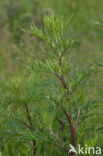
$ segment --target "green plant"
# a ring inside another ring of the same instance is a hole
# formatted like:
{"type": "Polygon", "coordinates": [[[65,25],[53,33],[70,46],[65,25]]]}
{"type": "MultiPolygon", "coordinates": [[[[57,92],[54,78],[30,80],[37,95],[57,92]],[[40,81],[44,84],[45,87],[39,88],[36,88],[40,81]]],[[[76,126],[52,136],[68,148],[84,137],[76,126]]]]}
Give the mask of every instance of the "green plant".
{"type": "MultiPolygon", "coordinates": [[[[58,79],[61,83],[63,88],[61,88],[61,85],[57,83],[57,85],[55,89],[55,85],[53,81],[50,87],[48,84],[48,89],[49,96],[48,94],[48,99],[54,106],[53,111],[51,116],[51,112],[47,112],[47,111],[43,114],[45,115],[47,119],[44,118],[48,124],[47,123],[48,130],[50,134],[49,134],[52,138],[52,140],[54,136],[55,142],[53,139],[51,142],[54,141],[55,145],[62,149],[64,151],[69,155],[73,155],[72,153],[68,153],[68,145],[71,144],[75,147],[79,139],[81,140],[83,134],[78,132],[82,129],[82,132],[86,127],[85,122],[93,108],[95,108],[95,104],[97,103],[97,100],[91,99],[87,99],[85,94],[83,90],[83,83],[89,82],[88,81],[88,77],[97,72],[94,66],[92,67],[87,66],[83,68],[81,72],[75,71],[72,72],[71,68],[70,55],[70,49],[78,47],[79,43],[79,41],[77,40],[65,38],[64,35],[66,31],[69,27],[73,19],[74,15],[72,15],[69,19],[64,21],[62,17],[57,17],[57,18],[52,15],[49,17],[45,14],[43,18],[44,22],[44,26],[42,30],[38,29],[35,25],[33,25],[28,29],[25,31],[32,35],[36,36],[44,41],[49,44],[52,50],[47,52],[48,56],[48,58],[43,61],[35,59],[33,66],[29,67],[32,71],[38,70],[36,71],[41,72],[43,72],[54,75],[57,79],[55,81],[58,79]],[[60,128],[55,130],[54,126],[56,121],[61,125],[62,134],[58,134],[60,133],[60,128]],[[70,129],[70,134],[68,134],[68,125],[70,129]],[[50,117],[50,121],[49,123],[47,122],[50,117]],[[69,73],[69,77],[65,75],[69,73]],[[78,130],[78,124],[80,129],[78,130]],[[56,135],[54,131],[58,131],[56,133],[56,135]],[[83,130],[83,126],[85,127],[83,130]]],[[[47,140],[47,142],[50,142],[48,139],[47,140]]]]}
{"type": "Polygon", "coordinates": [[[1,106],[1,113],[5,122],[2,126],[1,131],[6,133],[7,139],[8,141],[8,137],[13,137],[15,141],[19,141],[28,145],[27,155],[32,155],[47,156],[49,151],[49,156],[66,155],[73,156],[75,153],[69,153],[69,146],[70,144],[76,148],[78,144],[93,146],[97,145],[97,140],[95,136],[96,132],[94,128],[96,129],[96,124],[91,122],[94,116],[96,116],[95,111],[98,105],[98,100],[93,98],[92,96],[87,96],[89,91],[88,90],[90,83],[89,79],[92,75],[96,74],[97,70],[94,66],[87,65],[81,69],[73,68],[72,65],[71,53],[70,53],[73,48],[77,48],[80,43],[78,39],[68,39],[65,34],[69,27],[72,22],[74,15],[73,14],[70,18],[65,20],[61,17],[52,15],[48,16],[45,13],[43,17],[44,24],[42,28],[40,29],[33,24],[29,29],[23,31],[30,33],[29,34],[37,37],[47,43],[45,48],[46,52],[46,60],[34,59],[32,65],[27,66],[27,69],[32,73],[28,76],[22,75],[14,78],[5,83],[5,95],[3,95],[1,106]],[[27,142],[32,142],[30,147],[27,142]],[[6,118],[5,115],[5,109],[6,111],[6,118]],[[32,148],[33,153],[31,151],[31,146],[32,148]]]}

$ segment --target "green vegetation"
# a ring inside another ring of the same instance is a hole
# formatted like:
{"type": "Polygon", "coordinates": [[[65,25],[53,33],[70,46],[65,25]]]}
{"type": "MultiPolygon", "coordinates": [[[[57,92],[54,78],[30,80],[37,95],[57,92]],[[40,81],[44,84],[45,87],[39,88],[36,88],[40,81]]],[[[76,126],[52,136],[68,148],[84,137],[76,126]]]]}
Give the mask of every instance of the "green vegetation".
{"type": "MultiPolygon", "coordinates": [[[[103,47],[102,43],[103,35],[103,22],[102,18],[103,2],[99,0],[99,2],[93,0],[89,1],[61,0],[54,1],[44,0],[45,1],[37,0],[19,0],[17,1],[11,0],[0,1],[0,14],[1,18],[0,31],[1,35],[0,44],[0,156],[58,156],[74,156],[75,154],[71,152],[69,154],[70,144],[78,151],[78,143],[83,147],[103,147],[103,87],[102,88],[103,80],[103,52],[102,54],[103,47]]],[[[78,154],[81,155],[97,155],[92,153],[90,154],[78,154]]]]}

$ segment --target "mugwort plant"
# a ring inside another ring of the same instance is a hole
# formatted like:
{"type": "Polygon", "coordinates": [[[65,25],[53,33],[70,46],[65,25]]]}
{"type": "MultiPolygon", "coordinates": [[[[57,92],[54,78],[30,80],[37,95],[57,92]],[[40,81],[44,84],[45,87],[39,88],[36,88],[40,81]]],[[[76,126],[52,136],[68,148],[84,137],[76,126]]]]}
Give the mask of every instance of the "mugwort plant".
{"type": "Polygon", "coordinates": [[[41,42],[41,40],[45,42],[47,46],[45,52],[46,50],[46,58],[43,60],[38,59],[34,59],[32,65],[27,67],[33,72],[34,71],[45,73],[44,74],[47,78],[47,85],[45,86],[46,90],[45,97],[47,105],[43,103],[42,108],[43,106],[42,115],[42,121],[44,125],[44,128],[40,135],[42,136],[44,132],[45,138],[43,136],[43,141],[48,143],[53,144],[70,156],[74,155],[74,153],[69,153],[69,144],[76,147],[77,143],[85,143],[86,139],[84,139],[84,134],[90,138],[89,133],[89,126],[87,129],[87,124],[89,116],[91,113],[92,109],[96,107],[97,100],[93,99],[89,97],[86,97],[86,93],[85,88],[88,83],[89,77],[97,72],[95,66],[91,66],[87,65],[80,71],[71,67],[72,63],[70,58],[72,48],[76,48],[80,45],[80,41],[77,39],[68,39],[68,36],[66,36],[66,32],[73,20],[74,16],[73,14],[70,18],[64,20],[63,17],[55,17],[53,14],[48,17],[45,13],[43,17],[44,24],[40,30],[35,24],[31,26],[25,31],[31,35],[36,36],[41,42]]]}
{"type": "MultiPolygon", "coordinates": [[[[25,147],[23,155],[51,156],[64,155],[72,156],[76,153],[70,152],[70,144],[73,148],[77,149],[79,144],[86,145],[92,147],[97,144],[97,139],[95,130],[96,124],[93,120],[94,114],[96,117],[95,109],[98,105],[98,100],[92,97],[92,93],[89,97],[88,94],[93,77],[97,72],[96,65],[86,65],[83,67],[78,68],[75,66],[73,66],[71,54],[71,50],[73,49],[75,50],[80,45],[80,41],[77,39],[70,39],[67,34],[68,29],[72,22],[74,17],[74,13],[69,19],[64,19],[63,17],[52,15],[54,14],[49,15],[43,14],[43,25],[39,29],[35,24],[31,26],[27,29],[23,31],[37,38],[37,41],[42,43],[43,49],[45,52],[44,57],[39,58],[34,58],[32,64],[27,66],[29,74],[23,74],[16,76],[12,78],[6,82],[0,83],[0,87],[4,83],[4,87],[0,90],[0,94],[3,95],[2,98],[0,113],[5,122],[2,123],[2,127],[0,131],[4,134],[1,138],[3,139],[5,135],[7,140],[13,139],[24,147],[25,147]]],[[[13,152],[16,154],[13,148],[11,152],[13,152]]]]}

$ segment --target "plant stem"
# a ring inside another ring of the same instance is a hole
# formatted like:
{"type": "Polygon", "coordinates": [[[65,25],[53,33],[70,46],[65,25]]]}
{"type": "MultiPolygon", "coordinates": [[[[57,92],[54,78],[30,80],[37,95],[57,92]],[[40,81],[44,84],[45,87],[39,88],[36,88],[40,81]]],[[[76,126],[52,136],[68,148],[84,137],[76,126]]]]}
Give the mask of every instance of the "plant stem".
{"type": "MultiPolygon", "coordinates": [[[[31,128],[29,128],[31,132],[32,134],[34,129],[32,125],[32,120],[30,115],[29,112],[28,106],[29,105],[25,104],[25,107],[28,120],[29,124],[29,127],[31,128]]],[[[36,154],[36,141],[34,139],[32,142],[33,151],[33,155],[35,156],[36,154]]]]}
{"type": "Polygon", "coordinates": [[[66,88],[67,90],[67,86],[64,80],[63,75],[62,75],[60,76],[59,77],[59,78],[65,90],[66,88]]]}
{"type": "Polygon", "coordinates": [[[68,153],[68,150],[61,146],[62,145],[56,144],[55,145],[67,153],[68,153]]]}
{"type": "MultiPolygon", "coordinates": [[[[73,125],[70,114],[69,114],[62,108],[63,111],[68,121],[69,127],[70,127],[71,137],[71,143],[74,147],[75,145],[75,133],[73,125]]],[[[65,81],[63,77],[63,75],[59,76],[59,78],[61,82],[64,89],[67,89],[67,86],[65,81]]],[[[66,100],[70,101],[70,99],[73,93],[74,89],[68,94],[68,99],[66,100]]],[[[59,59],[59,65],[62,66],[62,56],[64,55],[61,55],[59,59]]],[[[69,156],[73,156],[73,153],[68,153],[69,156]]]]}
{"type": "Polygon", "coordinates": [[[71,143],[74,147],[75,145],[75,135],[73,126],[71,118],[71,116],[67,114],[67,113],[63,108],[63,111],[65,114],[68,120],[68,122],[70,127],[71,135],[71,143]]]}
{"type": "Polygon", "coordinates": [[[24,125],[30,130],[30,126],[25,122],[19,119],[16,119],[18,122],[24,125]]]}

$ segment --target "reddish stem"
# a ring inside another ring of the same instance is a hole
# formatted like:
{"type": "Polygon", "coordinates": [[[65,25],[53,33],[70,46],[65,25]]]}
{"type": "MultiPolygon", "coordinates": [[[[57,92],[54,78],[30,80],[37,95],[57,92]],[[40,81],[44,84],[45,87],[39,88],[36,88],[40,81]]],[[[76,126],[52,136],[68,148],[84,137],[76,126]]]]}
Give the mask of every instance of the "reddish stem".
{"type": "Polygon", "coordinates": [[[64,89],[67,89],[67,86],[64,80],[63,75],[62,75],[60,76],[59,77],[59,78],[62,84],[64,89]]]}
{"type": "MultiPolygon", "coordinates": [[[[34,129],[32,125],[32,120],[30,115],[29,112],[28,106],[29,105],[25,104],[25,107],[28,120],[29,124],[29,128],[32,134],[34,129]]],[[[32,142],[33,151],[33,155],[35,156],[36,154],[36,141],[34,139],[32,142]]]]}
{"type": "Polygon", "coordinates": [[[71,137],[71,143],[74,147],[75,145],[75,134],[72,122],[71,117],[71,116],[67,114],[67,113],[63,108],[63,111],[65,114],[68,120],[68,122],[70,127],[71,137]]]}
{"type": "MultiPolygon", "coordinates": [[[[71,116],[62,108],[63,111],[67,118],[70,129],[71,135],[71,143],[74,147],[75,145],[75,133],[73,125],[71,118],[71,116]]],[[[62,75],[60,76],[59,77],[59,78],[62,84],[64,89],[67,89],[67,86],[63,77],[63,75],[62,75]]],[[[70,101],[70,99],[73,93],[74,89],[68,94],[68,99],[66,100],[70,101]]],[[[62,66],[62,55],[59,60],[59,65],[62,66]]],[[[71,156],[74,154],[72,153],[67,154],[70,156],[71,156]]]]}

